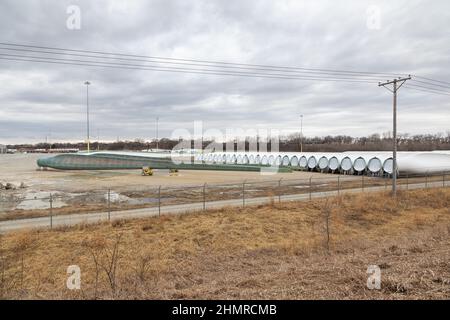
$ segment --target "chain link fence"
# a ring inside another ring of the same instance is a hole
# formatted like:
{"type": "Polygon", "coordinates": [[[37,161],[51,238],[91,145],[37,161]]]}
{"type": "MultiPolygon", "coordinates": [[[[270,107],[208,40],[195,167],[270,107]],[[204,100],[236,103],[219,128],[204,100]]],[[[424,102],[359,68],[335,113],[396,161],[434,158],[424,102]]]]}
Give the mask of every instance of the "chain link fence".
{"type": "MultiPolygon", "coordinates": [[[[0,223],[12,220],[16,221],[22,219],[32,218],[42,224],[50,227],[54,226],[55,218],[59,219],[58,226],[65,223],[88,222],[133,217],[159,215],[166,213],[178,213],[190,211],[198,211],[228,206],[242,206],[272,202],[299,200],[311,200],[312,198],[338,195],[345,192],[356,192],[390,190],[392,183],[391,179],[380,177],[345,175],[325,175],[321,177],[311,177],[307,179],[252,180],[223,184],[206,184],[182,186],[160,186],[141,188],[129,188],[122,190],[104,189],[75,193],[53,192],[39,192],[31,195],[24,193],[19,197],[14,190],[0,190],[0,223]]],[[[450,172],[444,172],[437,174],[415,175],[406,175],[397,180],[398,189],[403,190],[419,188],[446,187],[450,185],[450,172]]]]}

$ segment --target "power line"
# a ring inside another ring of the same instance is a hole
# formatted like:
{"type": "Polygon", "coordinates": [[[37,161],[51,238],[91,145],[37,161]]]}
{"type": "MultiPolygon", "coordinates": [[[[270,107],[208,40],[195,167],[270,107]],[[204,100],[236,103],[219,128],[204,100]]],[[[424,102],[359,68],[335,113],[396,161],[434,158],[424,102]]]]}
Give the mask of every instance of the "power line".
{"type": "Polygon", "coordinates": [[[9,48],[0,47],[0,50],[16,51],[23,52],[28,52],[52,55],[74,56],[79,57],[99,59],[104,59],[126,61],[133,61],[150,63],[194,66],[200,66],[216,68],[222,68],[242,70],[271,71],[286,72],[286,73],[303,74],[323,75],[340,76],[347,76],[372,78],[378,80],[381,78],[377,75],[365,74],[356,74],[338,72],[314,71],[299,71],[291,69],[283,69],[272,67],[245,67],[224,65],[220,66],[211,64],[166,61],[162,61],[155,59],[149,59],[151,58],[144,59],[126,58],[102,56],[61,52],[53,52],[40,50],[9,48]]]}
{"type": "Polygon", "coordinates": [[[283,74],[239,72],[205,69],[196,69],[172,67],[155,67],[151,66],[116,63],[109,63],[83,60],[51,58],[21,55],[0,54],[0,59],[12,61],[22,61],[46,63],[72,65],[102,67],[124,69],[144,70],[161,71],[165,71],[185,73],[220,75],[242,76],[281,79],[306,80],[329,81],[355,82],[368,83],[375,83],[374,79],[363,79],[343,77],[306,76],[288,76],[283,74]]]}
{"type": "Polygon", "coordinates": [[[440,93],[427,90],[423,90],[421,89],[415,88],[405,85],[405,88],[410,90],[421,91],[419,92],[429,93],[441,95],[449,95],[450,97],[450,94],[440,93]]]}
{"type": "Polygon", "coordinates": [[[191,72],[207,74],[234,75],[243,76],[247,75],[264,77],[268,76],[278,78],[314,80],[335,80],[333,81],[347,80],[359,82],[374,82],[370,79],[361,79],[353,80],[353,78],[314,76],[316,77],[308,76],[297,77],[291,76],[287,76],[282,74],[264,73],[256,73],[238,72],[207,69],[195,69],[183,68],[150,66],[146,65],[139,65],[93,61],[84,60],[52,58],[32,56],[18,55],[0,54],[0,56],[13,57],[15,58],[2,58],[5,60],[24,61],[58,63],[64,64],[83,65],[89,66],[110,67],[143,70],[168,71],[176,71],[191,72]],[[18,57],[22,59],[14,59],[18,57]]]}
{"type": "MultiPolygon", "coordinates": [[[[227,75],[283,79],[313,80],[320,81],[335,81],[356,82],[371,83],[372,79],[364,78],[339,77],[331,74],[331,77],[326,77],[322,75],[306,75],[296,76],[296,74],[290,75],[271,73],[258,73],[246,72],[238,70],[204,69],[169,67],[166,66],[162,67],[150,65],[130,64],[111,62],[107,62],[91,60],[67,59],[26,55],[0,54],[0,56],[7,57],[22,58],[20,59],[14,59],[2,58],[3,60],[18,61],[24,61],[46,63],[76,65],[97,67],[118,68],[140,70],[165,71],[202,74],[221,75],[227,75]]],[[[418,85],[408,84],[408,86],[416,86],[428,90],[432,90],[436,93],[440,93],[446,95],[450,93],[438,88],[427,87],[418,85]]],[[[426,81],[414,80],[416,82],[425,84],[429,86],[437,85],[426,81]]],[[[119,59],[126,61],[130,60],[132,61],[135,59],[119,59]]],[[[446,86],[438,85],[440,87],[446,88],[446,86]]],[[[35,52],[40,52],[35,50],[31,50],[35,52]]],[[[86,56],[84,55],[75,55],[78,56],[86,56]]]]}
{"type": "Polygon", "coordinates": [[[440,87],[448,89],[450,89],[450,86],[443,85],[439,84],[431,83],[433,82],[424,81],[413,79],[414,82],[420,83],[428,85],[440,87]]]}
{"type": "Polygon", "coordinates": [[[220,72],[211,72],[189,71],[174,70],[170,69],[158,68],[149,68],[151,67],[144,68],[109,65],[98,63],[86,63],[66,62],[45,60],[31,59],[7,58],[0,56],[0,60],[17,61],[21,61],[34,62],[55,64],[83,66],[102,67],[119,69],[142,70],[164,71],[182,73],[202,74],[211,75],[222,75],[241,76],[248,77],[265,78],[282,79],[305,80],[332,81],[352,82],[369,83],[374,83],[374,82],[355,80],[336,79],[330,78],[294,77],[267,76],[263,76],[250,74],[230,73],[220,72]]]}
{"type": "Polygon", "coordinates": [[[447,94],[450,94],[450,91],[443,90],[441,89],[437,89],[429,87],[416,84],[408,84],[408,86],[420,88],[434,91],[447,94]]]}
{"type": "MultiPolygon", "coordinates": [[[[48,56],[2,55],[9,57],[22,58],[26,59],[9,59],[13,61],[26,61],[44,63],[54,63],[58,61],[63,64],[115,68],[176,72],[185,73],[255,77],[281,79],[289,79],[323,81],[364,82],[371,83],[383,76],[401,75],[401,74],[365,71],[342,70],[310,68],[286,66],[278,66],[259,64],[238,63],[206,60],[174,58],[99,51],[85,50],[11,43],[0,42],[0,50],[27,52],[43,54],[48,56]],[[67,59],[59,59],[47,55],[55,55],[88,58],[89,60],[67,59]],[[90,60],[90,59],[142,62],[146,64],[132,64],[104,61],[90,60]],[[207,69],[196,67],[206,67],[207,69]],[[171,66],[178,65],[183,67],[171,66]]],[[[424,87],[424,88],[437,91],[441,88],[450,89],[449,82],[414,75],[412,81],[436,88],[424,87]],[[415,78],[426,80],[426,81],[419,80],[415,78]]]]}
{"type": "Polygon", "coordinates": [[[423,92],[435,94],[442,95],[446,95],[450,96],[450,93],[444,93],[438,92],[427,90],[411,87],[408,83],[408,85],[405,85],[406,90],[407,89],[423,92]]]}
{"type": "Polygon", "coordinates": [[[193,62],[197,62],[209,64],[235,66],[243,66],[258,67],[291,70],[298,70],[337,73],[344,73],[350,75],[375,75],[398,76],[403,74],[395,73],[391,73],[367,71],[338,70],[332,69],[326,69],[310,68],[286,66],[278,66],[258,64],[238,63],[206,60],[173,58],[165,57],[142,55],[128,54],[108,52],[100,51],[96,51],[73,49],[60,48],[56,47],[40,46],[29,45],[8,43],[0,42],[0,45],[7,46],[31,48],[44,49],[58,51],[85,53],[105,55],[127,57],[141,58],[176,61],[193,62]]]}
{"type": "Polygon", "coordinates": [[[442,81],[443,80],[438,80],[434,79],[421,76],[414,76],[414,77],[422,79],[431,81],[441,83],[450,85],[450,82],[442,81]]]}

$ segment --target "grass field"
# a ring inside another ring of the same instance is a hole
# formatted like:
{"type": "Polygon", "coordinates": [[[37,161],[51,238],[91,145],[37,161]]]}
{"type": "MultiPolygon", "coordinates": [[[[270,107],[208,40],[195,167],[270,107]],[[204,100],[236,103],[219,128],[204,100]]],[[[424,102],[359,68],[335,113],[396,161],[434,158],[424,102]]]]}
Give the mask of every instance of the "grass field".
{"type": "Polygon", "coordinates": [[[0,235],[0,297],[8,299],[32,298],[83,299],[228,299],[411,299],[450,299],[450,189],[401,191],[395,201],[386,193],[372,193],[344,196],[307,202],[275,203],[258,207],[228,208],[195,214],[125,221],[44,231],[33,231],[0,235]],[[68,265],[78,265],[81,270],[81,290],[68,290],[66,286],[68,265]],[[378,265],[381,269],[381,290],[366,289],[368,265],[378,265]]]}

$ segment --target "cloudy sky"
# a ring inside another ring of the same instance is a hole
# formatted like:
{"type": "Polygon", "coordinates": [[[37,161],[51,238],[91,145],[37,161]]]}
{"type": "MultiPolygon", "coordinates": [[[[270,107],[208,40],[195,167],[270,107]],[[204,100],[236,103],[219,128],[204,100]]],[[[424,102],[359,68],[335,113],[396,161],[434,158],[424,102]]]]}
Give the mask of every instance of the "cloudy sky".
{"type": "MultiPolygon", "coordinates": [[[[450,82],[450,5],[449,1],[342,1],[338,7],[335,1],[255,1],[229,0],[225,1],[169,0],[128,1],[2,0],[0,4],[0,42],[42,46],[154,56],[280,66],[412,74],[450,82]],[[73,21],[72,5],[80,9],[79,29],[67,22],[73,21]]],[[[91,127],[92,137],[99,133],[102,140],[149,138],[155,137],[155,118],[159,117],[160,136],[170,136],[175,129],[185,128],[192,131],[194,121],[203,121],[203,128],[223,130],[233,128],[253,129],[270,128],[294,132],[299,130],[300,114],[304,114],[304,135],[345,135],[359,136],[390,131],[392,123],[392,94],[374,84],[314,81],[193,74],[50,64],[32,62],[0,60],[0,143],[43,141],[49,134],[51,140],[82,141],[85,136],[85,80],[90,80],[91,127]]],[[[412,90],[406,86],[399,91],[399,131],[403,133],[444,133],[450,130],[450,96],[412,90]]]]}

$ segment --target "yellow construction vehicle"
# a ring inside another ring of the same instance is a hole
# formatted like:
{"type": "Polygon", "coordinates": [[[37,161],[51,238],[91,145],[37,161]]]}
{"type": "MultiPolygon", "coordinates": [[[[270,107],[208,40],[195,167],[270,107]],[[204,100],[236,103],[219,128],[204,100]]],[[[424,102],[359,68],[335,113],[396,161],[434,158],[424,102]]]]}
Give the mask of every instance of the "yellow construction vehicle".
{"type": "Polygon", "coordinates": [[[178,169],[174,168],[176,169],[170,169],[169,171],[169,175],[172,176],[177,176],[178,174],[178,169]]]}
{"type": "Polygon", "coordinates": [[[152,176],[153,174],[153,169],[149,167],[143,167],[142,170],[142,175],[145,176],[152,176]]]}

